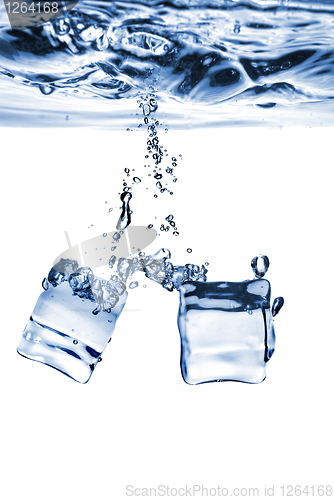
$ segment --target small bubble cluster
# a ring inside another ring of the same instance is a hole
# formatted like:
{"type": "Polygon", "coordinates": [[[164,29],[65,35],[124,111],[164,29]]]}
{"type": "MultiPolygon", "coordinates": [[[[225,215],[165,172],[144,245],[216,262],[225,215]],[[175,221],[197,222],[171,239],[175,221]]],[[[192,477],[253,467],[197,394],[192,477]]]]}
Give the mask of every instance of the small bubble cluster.
{"type": "MultiPolygon", "coordinates": [[[[96,306],[92,313],[96,315],[103,311],[109,313],[117,304],[121,295],[126,291],[128,281],[130,282],[129,289],[133,289],[139,286],[138,281],[132,281],[133,275],[138,272],[144,272],[146,277],[162,286],[169,291],[172,291],[187,281],[206,281],[207,270],[204,265],[200,266],[188,263],[184,266],[174,266],[170,260],[171,254],[167,248],[162,248],[153,255],[146,256],[144,252],[139,252],[138,257],[126,258],[119,258],[117,263],[116,274],[111,275],[109,280],[95,277],[91,268],[85,267],[80,268],[77,261],[70,259],[62,259],[52,267],[48,275],[43,281],[43,287],[46,291],[50,285],[56,287],[67,281],[74,295],[93,302],[96,306]]],[[[116,256],[111,256],[109,263],[110,269],[116,265],[116,256]]]]}
{"type": "MultiPolygon", "coordinates": [[[[145,161],[144,166],[146,175],[139,174],[134,167],[131,174],[129,167],[124,168],[123,189],[122,197],[127,192],[131,192],[134,187],[142,184],[145,176],[152,186],[153,197],[156,199],[163,194],[173,195],[173,190],[171,189],[170,182],[174,184],[178,181],[174,171],[177,168],[178,160],[175,156],[169,157],[167,150],[162,145],[158,136],[158,132],[159,122],[156,118],[154,113],[158,108],[158,103],[154,93],[149,93],[145,96],[141,97],[137,102],[144,116],[143,121],[147,128],[147,147],[145,157],[145,161]]],[[[179,232],[175,226],[175,220],[171,224],[164,221],[159,225],[161,233],[170,231],[174,236],[178,236],[179,232]]],[[[122,213],[124,217],[125,206],[123,198],[122,213]]],[[[127,227],[125,222],[123,222],[123,228],[127,227]]],[[[121,224],[122,214],[118,223],[121,224]]],[[[127,215],[132,215],[130,209],[127,215]]],[[[178,155],[181,160],[183,155],[178,155]]],[[[154,226],[148,225],[149,228],[154,226]]]]}

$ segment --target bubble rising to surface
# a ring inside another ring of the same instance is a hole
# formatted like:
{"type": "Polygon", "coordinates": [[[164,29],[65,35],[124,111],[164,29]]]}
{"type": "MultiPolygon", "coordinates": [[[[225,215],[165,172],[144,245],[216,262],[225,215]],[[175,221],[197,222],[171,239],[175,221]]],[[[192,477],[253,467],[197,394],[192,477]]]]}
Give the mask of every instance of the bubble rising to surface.
{"type": "Polygon", "coordinates": [[[260,254],[252,259],[251,264],[251,266],[256,277],[256,278],[260,278],[264,277],[268,270],[270,264],[269,259],[266,255],[262,255],[260,254]]]}

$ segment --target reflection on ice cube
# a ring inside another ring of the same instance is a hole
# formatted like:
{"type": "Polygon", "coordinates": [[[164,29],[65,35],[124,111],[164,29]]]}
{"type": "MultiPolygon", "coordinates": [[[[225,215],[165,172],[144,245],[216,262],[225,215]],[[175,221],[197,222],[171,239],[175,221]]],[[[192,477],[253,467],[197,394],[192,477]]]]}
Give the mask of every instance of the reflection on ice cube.
{"type": "Polygon", "coordinates": [[[116,322],[124,307],[127,297],[127,292],[122,293],[115,307],[107,311],[101,311],[98,315],[91,314],[95,304],[90,300],[74,295],[69,283],[65,281],[55,287],[50,287],[41,294],[37,302],[31,317],[24,331],[18,346],[18,353],[32,360],[38,361],[57,369],[80,383],[86,383],[91,375],[114,331],[116,322]]]}
{"type": "Polygon", "coordinates": [[[184,380],[189,384],[198,384],[202,383],[227,380],[254,383],[262,382],[266,375],[266,364],[274,352],[275,342],[272,314],[270,308],[270,283],[264,279],[234,283],[226,282],[188,282],[180,287],[180,305],[178,319],[178,323],[181,340],[181,369],[184,380]]]}

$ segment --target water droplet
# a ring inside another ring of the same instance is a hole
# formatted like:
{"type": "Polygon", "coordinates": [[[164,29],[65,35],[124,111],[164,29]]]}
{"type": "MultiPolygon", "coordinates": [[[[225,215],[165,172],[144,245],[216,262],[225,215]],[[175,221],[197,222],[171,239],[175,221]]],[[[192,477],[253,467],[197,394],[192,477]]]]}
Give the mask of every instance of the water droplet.
{"type": "Polygon", "coordinates": [[[103,233],[103,237],[107,237],[107,233],[103,233]]]}
{"type": "Polygon", "coordinates": [[[175,231],[174,230],[173,235],[178,236],[179,234],[179,232],[175,231]]]}
{"type": "Polygon", "coordinates": [[[154,225],[150,224],[148,225],[148,229],[150,229],[154,227],[152,226],[154,225]]]}
{"type": "Polygon", "coordinates": [[[277,297],[276,299],[275,297],[272,307],[272,316],[275,317],[279,312],[283,306],[284,304],[284,298],[282,297],[277,297]]]}
{"type": "Polygon", "coordinates": [[[205,262],[205,266],[209,266],[209,262],[205,262]]]}
{"type": "Polygon", "coordinates": [[[138,287],[139,284],[138,281],[133,281],[135,282],[131,282],[129,286],[130,289],[134,289],[134,288],[138,287]]]}
{"type": "Polygon", "coordinates": [[[78,341],[77,340],[73,340],[73,344],[77,345],[78,343],[78,341]]]}
{"type": "Polygon", "coordinates": [[[165,220],[167,220],[169,222],[173,220],[173,215],[170,215],[166,217],[165,220]]]}
{"type": "Polygon", "coordinates": [[[113,210],[113,208],[109,208],[109,212],[112,212],[113,210]]]}
{"type": "Polygon", "coordinates": [[[138,184],[139,183],[141,182],[141,179],[138,177],[133,177],[133,181],[138,184]]]}
{"type": "Polygon", "coordinates": [[[192,249],[191,248],[187,248],[187,252],[190,253],[192,252],[192,249]]]}
{"type": "Polygon", "coordinates": [[[124,172],[128,174],[130,171],[130,169],[129,168],[126,168],[125,167],[124,172]]]}
{"type": "Polygon", "coordinates": [[[260,253],[260,255],[253,258],[251,262],[251,266],[256,277],[256,278],[260,278],[264,277],[264,276],[268,270],[270,264],[269,259],[266,255],[261,255],[260,253]]]}

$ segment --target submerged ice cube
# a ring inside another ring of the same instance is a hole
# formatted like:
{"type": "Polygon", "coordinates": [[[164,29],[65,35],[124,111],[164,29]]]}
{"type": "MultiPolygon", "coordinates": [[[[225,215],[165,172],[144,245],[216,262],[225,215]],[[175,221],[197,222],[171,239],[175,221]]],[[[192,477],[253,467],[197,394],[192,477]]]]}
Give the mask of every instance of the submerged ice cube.
{"type": "Polygon", "coordinates": [[[96,315],[92,313],[96,304],[92,303],[91,297],[87,298],[81,298],[79,291],[88,292],[86,275],[80,275],[76,273],[71,275],[72,286],[78,291],[74,294],[68,282],[63,282],[56,287],[50,287],[41,294],[22,336],[18,346],[18,353],[27,358],[44,363],[62,372],[80,383],[86,383],[91,375],[114,331],[116,322],[125,304],[127,296],[125,291],[120,298],[116,306],[107,310],[102,310],[96,315]]]}
{"type": "Polygon", "coordinates": [[[189,384],[198,384],[207,382],[222,381],[228,380],[252,383],[259,383],[266,378],[266,364],[274,352],[275,340],[272,315],[270,308],[270,283],[264,279],[255,280],[235,283],[229,282],[188,282],[180,286],[180,303],[178,319],[178,324],[181,341],[181,369],[184,380],[189,384]]]}

